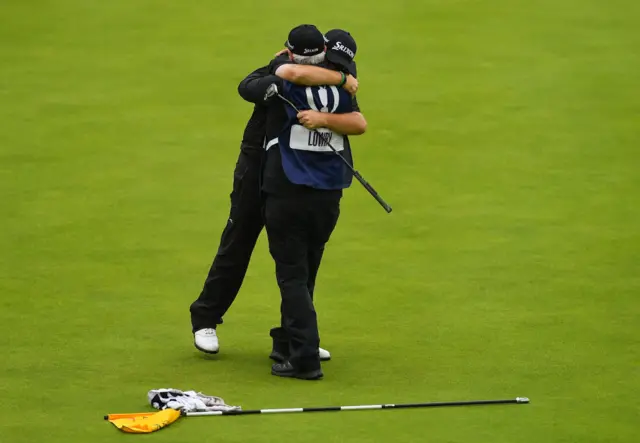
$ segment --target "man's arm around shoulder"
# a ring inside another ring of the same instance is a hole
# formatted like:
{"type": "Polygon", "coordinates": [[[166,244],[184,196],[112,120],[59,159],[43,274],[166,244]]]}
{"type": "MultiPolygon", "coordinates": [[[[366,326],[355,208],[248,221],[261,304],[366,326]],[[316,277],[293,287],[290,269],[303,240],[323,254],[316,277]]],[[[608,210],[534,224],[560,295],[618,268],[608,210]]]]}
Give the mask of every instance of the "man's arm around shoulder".
{"type": "Polygon", "coordinates": [[[321,86],[325,85],[338,86],[342,86],[352,95],[356,93],[358,88],[358,82],[356,78],[350,75],[345,75],[340,72],[316,66],[293,64],[281,64],[275,71],[275,75],[294,84],[306,86],[321,86]]]}

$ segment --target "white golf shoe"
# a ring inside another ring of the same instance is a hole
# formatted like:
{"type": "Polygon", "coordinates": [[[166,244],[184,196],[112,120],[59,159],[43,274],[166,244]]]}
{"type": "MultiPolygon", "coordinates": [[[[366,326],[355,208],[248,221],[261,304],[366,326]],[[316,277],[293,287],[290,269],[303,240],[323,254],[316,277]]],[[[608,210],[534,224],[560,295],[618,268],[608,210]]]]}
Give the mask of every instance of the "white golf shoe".
{"type": "Polygon", "coordinates": [[[219,349],[219,343],[215,328],[207,328],[198,330],[194,334],[194,343],[196,348],[201,351],[205,353],[214,354],[218,353],[219,349]]]}
{"type": "Polygon", "coordinates": [[[322,348],[319,348],[319,357],[321,361],[327,361],[331,359],[331,355],[329,351],[322,348]]]}

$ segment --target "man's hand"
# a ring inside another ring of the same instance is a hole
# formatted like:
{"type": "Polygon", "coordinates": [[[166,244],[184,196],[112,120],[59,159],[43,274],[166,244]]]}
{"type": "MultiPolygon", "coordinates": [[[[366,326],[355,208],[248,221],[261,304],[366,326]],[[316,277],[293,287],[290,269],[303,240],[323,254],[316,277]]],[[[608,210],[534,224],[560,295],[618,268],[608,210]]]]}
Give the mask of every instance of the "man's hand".
{"type": "Polygon", "coordinates": [[[342,87],[352,96],[356,94],[359,86],[358,80],[356,78],[349,74],[347,77],[346,83],[342,87]]]}
{"type": "Polygon", "coordinates": [[[286,48],[284,49],[283,49],[276,53],[275,54],[274,56],[277,57],[281,55],[286,54],[288,50],[286,48]]]}
{"type": "Polygon", "coordinates": [[[316,129],[326,127],[326,121],[325,114],[317,111],[309,110],[298,112],[297,117],[301,125],[308,129],[316,129]]]}

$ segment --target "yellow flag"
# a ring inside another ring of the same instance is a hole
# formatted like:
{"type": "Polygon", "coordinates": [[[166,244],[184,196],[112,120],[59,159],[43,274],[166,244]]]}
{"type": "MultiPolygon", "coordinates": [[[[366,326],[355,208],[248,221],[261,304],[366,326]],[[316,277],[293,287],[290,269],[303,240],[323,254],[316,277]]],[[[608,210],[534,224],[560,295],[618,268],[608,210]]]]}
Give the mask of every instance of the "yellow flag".
{"type": "Polygon", "coordinates": [[[121,414],[110,414],[107,418],[111,423],[123,432],[132,433],[150,433],[158,430],[176,421],[180,416],[180,412],[173,409],[167,409],[154,413],[143,413],[121,414]]]}

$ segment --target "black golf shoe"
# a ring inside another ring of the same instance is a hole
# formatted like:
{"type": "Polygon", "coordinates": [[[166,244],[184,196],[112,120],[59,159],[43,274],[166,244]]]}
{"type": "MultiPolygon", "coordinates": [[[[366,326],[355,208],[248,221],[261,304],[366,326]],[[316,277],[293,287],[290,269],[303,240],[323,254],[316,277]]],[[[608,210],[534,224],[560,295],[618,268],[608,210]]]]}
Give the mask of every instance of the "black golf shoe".
{"type": "Polygon", "coordinates": [[[283,363],[287,360],[288,356],[279,351],[274,349],[268,357],[278,363],[283,363]]]}
{"type": "Polygon", "coordinates": [[[323,371],[319,368],[315,370],[307,371],[300,371],[293,367],[290,362],[287,361],[283,363],[276,363],[272,365],[272,369],[271,373],[276,376],[283,377],[296,378],[306,380],[318,380],[323,378],[323,371]]]}

